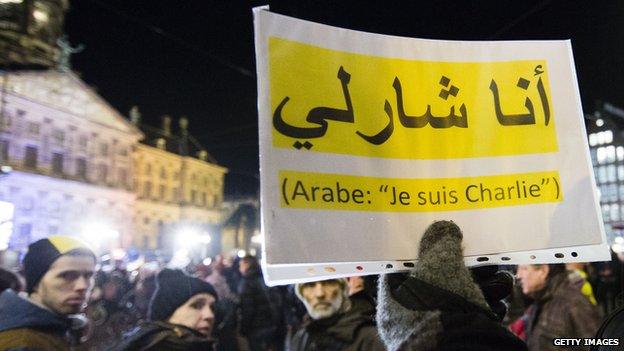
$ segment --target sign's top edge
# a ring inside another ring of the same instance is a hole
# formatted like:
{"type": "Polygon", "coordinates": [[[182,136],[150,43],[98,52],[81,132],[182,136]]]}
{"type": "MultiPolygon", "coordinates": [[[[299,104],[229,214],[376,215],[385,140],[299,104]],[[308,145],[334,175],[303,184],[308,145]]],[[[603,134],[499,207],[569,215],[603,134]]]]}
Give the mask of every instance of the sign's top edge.
{"type": "Polygon", "coordinates": [[[566,45],[570,45],[572,39],[559,39],[537,40],[458,40],[434,39],[419,37],[411,37],[380,33],[371,32],[340,27],[290,16],[270,11],[269,5],[263,5],[252,8],[254,15],[266,15],[279,17],[284,20],[291,21],[302,21],[314,26],[318,26],[321,28],[332,29],[355,33],[377,36],[388,38],[403,39],[416,39],[428,42],[437,43],[467,43],[489,45],[497,45],[509,43],[524,45],[533,45],[537,43],[545,44],[552,43],[557,43],[566,45]]]}

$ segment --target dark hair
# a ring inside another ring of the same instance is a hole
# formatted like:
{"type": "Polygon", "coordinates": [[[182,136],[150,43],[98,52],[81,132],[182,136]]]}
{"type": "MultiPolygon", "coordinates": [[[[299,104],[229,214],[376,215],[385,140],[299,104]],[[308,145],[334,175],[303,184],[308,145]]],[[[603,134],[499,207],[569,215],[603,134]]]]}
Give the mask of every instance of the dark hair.
{"type": "Polygon", "coordinates": [[[0,293],[7,289],[11,289],[17,292],[22,291],[22,285],[17,274],[11,271],[1,268],[0,269],[0,293]]]}
{"type": "Polygon", "coordinates": [[[548,264],[549,270],[547,277],[547,279],[550,279],[560,274],[566,273],[567,270],[565,264],[560,263],[558,264],[548,264]]]}
{"type": "Polygon", "coordinates": [[[260,269],[260,265],[258,260],[255,256],[247,255],[240,259],[242,260],[240,261],[244,261],[249,264],[249,269],[255,271],[259,271],[260,269]]]}

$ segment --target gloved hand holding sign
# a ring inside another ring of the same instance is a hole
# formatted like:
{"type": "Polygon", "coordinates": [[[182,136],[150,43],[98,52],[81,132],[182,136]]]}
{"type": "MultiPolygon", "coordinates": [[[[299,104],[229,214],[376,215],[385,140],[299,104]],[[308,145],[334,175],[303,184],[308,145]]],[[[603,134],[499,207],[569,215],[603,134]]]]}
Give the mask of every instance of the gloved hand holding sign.
{"type": "Polygon", "coordinates": [[[390,275],[382,276],[379,283],[377,319],[380,336],[389,350],[443,350],[447,351],[460,350],[476,350],[480,351],[501,350],[511,351],[527,349],[525,344],[499,324],[500,316],[494,313],[488,302],[492,303],[498,313],[504,313],[499,300],[509,292],[509,277],[491,268],[476,270],[475,275],[485,289],[487,299],[469,271],[464,264],[461,244],[463,236],[458,226],[452,222],[440,221],[432,224],[425,233],[420,244],[418,262],[414,270],[407,275],[390,275]]]}

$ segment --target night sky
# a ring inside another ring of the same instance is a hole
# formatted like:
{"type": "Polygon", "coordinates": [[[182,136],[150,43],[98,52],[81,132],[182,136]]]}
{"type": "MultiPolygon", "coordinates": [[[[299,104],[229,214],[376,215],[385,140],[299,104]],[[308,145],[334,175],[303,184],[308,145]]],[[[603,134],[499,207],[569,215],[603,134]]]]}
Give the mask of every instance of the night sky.
{"type": "MultiPolygon", "coordinates": [[[[221,164],[229,168],[230,172],[226,177],[226,195],[256,195],[259,184],[258,173],[257,103],[253,33],[252,7],[264,4],[268,1],[220,0],[73,0],[66,19],[66,31],[72,44],[85,44],[86,50],[72,57],[73,67],[102,96],[126,117],[131,106],[138,105],[145,123],[158,126],[162,115],[169,114],[176,120],[181,116],[189,117],[191,132],[221,164]]],[[[501,0],[445,1],[282,0],[269,2],[272,11],[337,26],[372,32],[432,39],[467,40],[509,40],[572,39],[573,47],[583,106],[586,113],[594,111],[596,100],[607,101],[624,108],[624,5],[617,1],[515,1],[501,0]]]]}

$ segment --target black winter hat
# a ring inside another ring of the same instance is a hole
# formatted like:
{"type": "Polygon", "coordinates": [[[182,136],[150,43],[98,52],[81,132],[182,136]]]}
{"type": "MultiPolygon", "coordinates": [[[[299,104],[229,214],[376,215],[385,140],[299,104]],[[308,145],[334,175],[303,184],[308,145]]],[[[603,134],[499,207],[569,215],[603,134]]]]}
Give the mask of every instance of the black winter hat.
{"type": "Polygon", "coordinates": [[[212,295],[216,300],[218,296],[212,285],[200,279],[188,275],[180,270],[164,269],[157,275],[157,287],[150,301],[148,314],[148,318],[153,321],[167,321],[174,311],[188,301],[192,296],[202,293],[206,293],[212,295]]]}
{"type": "Polygon", "coordinates": [[[54,235],[47,238],[41,239],[29,245],[28,251],[23,260],[24,272],[27,287],[26,288],[27,293],[32,293],[34,289],[53,263],[60,257],[67,254],[77,253],[92,256],[96,262],[96,256],[86,243],[74,237],[54,235]]]}

